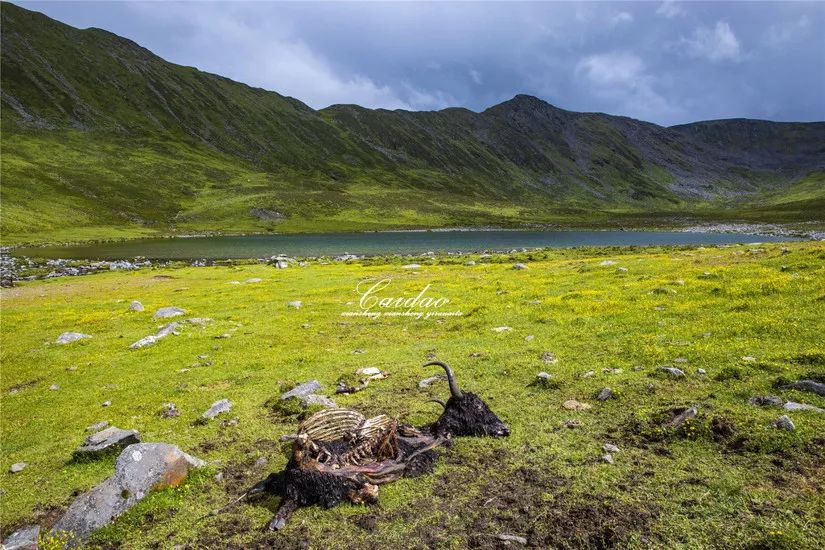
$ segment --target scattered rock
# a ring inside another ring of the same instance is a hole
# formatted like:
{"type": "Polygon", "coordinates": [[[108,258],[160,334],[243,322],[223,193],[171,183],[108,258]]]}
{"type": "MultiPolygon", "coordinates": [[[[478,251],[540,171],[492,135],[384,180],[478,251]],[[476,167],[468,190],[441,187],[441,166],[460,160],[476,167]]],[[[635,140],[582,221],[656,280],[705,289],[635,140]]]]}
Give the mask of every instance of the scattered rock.
{"type": "Polygon", "coordinates": [[[492,329],[494,332],[501,333],[509,331],[513,330],[511,329],[513,328],[506,326],[498,326],[500,327],[495,327],[492,329]]]}
{"type": "Polygon", "coordinates": [[[262,468],[266,466],[268,462],[266,458],[262,457],[261,457],[256,460],[254,467],[258,468],[262,468]]]}
{"type": "Polygon", "coordinates": [[[601,373],[608,374],[619,374],[623,372],[624,371],[620,368],[603,368],[601,373]]]}
{"type": "Polygon", "coordinates": [[[612,455],[608,453],[602,456],[602,461],[608,464],[614,464],[614,460],[612,455]]]}
{"type": "Polygon", "coordinates": [[[795,390],[810,392],[825,397],[825,384],[811,380],[800,380],[784,386],[785,389],[797,389],[795,390]]]}
{"type": "Polygon", "coordinates": [[[664,428],[677,428],[683,425],[687,421],[692,419],[696,417],[698,413],[698,408],[695,406],[691,406],[675,416],[673,419],[663,425],[664,428]]]}
{"type": "Polygon", "coordinates": [[[296,301],[291,301],[287,304],[289,308],[290,307],[298,309],[302,307],[302,301],[298,300],[294,300],[296,301]]]}
{"type": "Polygon", "coordinates": [[[171,334],[178,334],[176,329],[180,326],[178,322],[171,322],[159,329],[157,333],[142,338],[129,346],[130,349],[138,349],[153,345],[159,340],[171,334]]]}
{"type": "Polygon", "coordinates": [[[621,450],[615,445],[610,443],[607,443],[603,445],[602,449],[607,453],[617,453],[621,450]]]}
{"type": "Polygon", "coordinates": [[[528,266],[526,264],[520,263],[516,263],[511,267],[516,270],[524,270],[528,269],[528,266]]]}
{"type": "Polygon", "coordinates": [[[599,266],[607,267],[612,266],[616,264],[616,262],[611,260],[605,260],[601,262],[600,261],[599,266]]]}
{"type": "Polygon", "coordinates": [[[653,295],[654,294],[674,295],[678,293],[675,289],[671,289],[666,287],[657,287],[652,290],[653,295]]]}
{"type": "Polygon", "coordinates": [[[540,359],[544,362],[548,364],[557,364],[558,360],[555,354],[548,351],[546,351],[541,354],[540,359]]]}
{"type": "Polygon", "coordinates": [[[779,407],[783,406],[785,402],[781,397],[777,396],[755,396],[748,399],[748,403],[752,405],[759,406],[775,406],[779,407]]]}
{"type": "Polygon", "coordinates": [[[112,403],[111,400],[106,400],[108,401],[104,401],[101,405],[103,407],[107,407],[111,406],[112,403]]]}
{"type": "Polygon", "coordinates": [[[786,415],[782,415],[773,423],[773,427],[783,430],[787,431],[791,431],[795,430],[795,426],[792,420],[786,415]]]}
{"type": "Polygon", "coordinates": [[[323,388],[320,382],[316,380],[312,380],[297,386],[291,390],[286,392],[281,395],[281,400],[286,400],[291,398],[309,395],[323,388]]]}
{"type": "Polygon", "coordinates": [[[422,267],[420,266],[422,265],[413,263],[414,264],[409,264],[401,266],[402,269],[418,269],[422,267]]]}
{"type": "Polygon", "coordinates": [[[107,421],[102,421],[91,425],[86,428],[86,431],[91,432],[98,432],[109,426],[109,422],[107,421]]]}
{"type": "Polygon", "coordinates": [[[582,374],[581,378],[589,378],[595,375],[595,371],[591,370],[582,374]]]}
{"type": "Polygon", "coordinates": [[[221,471],[220,471],[216,473],[213,478],[215,482],[220,482],[223,480],[224,476],[223,472],[221,471]]]}
{"type": "Polygon", "coordinates": [[[465,266],[475,266],[476,264],[476,262],[472,260],[470,260],[464,263],[465,266]]]}
{"type": "Polygon", "coordinates": [[[428,387],[434,383],[443,380],[448,380],[445,374],[439,375],[423,379],[423,380],[419,381],[418,386],[419,388],[423,389],[428,387]]]}
{"type": "Polygon", "coordinates": [[[278,259],[274,261],[274,265],[276,269],[285,269],[289,266],[287,261],[282,259],[278,259]]]}
{"type": "Polygon", "coordinates": [[[537,378],[543,380],[548,380],[552,377],[549,373],[542,371],[537,374],[537,378]]]}
{"type": "Polygon", "coordinates": [[[624,267],[619,267],[617,268],[616,269],[616,273],[627,273],[628,271],[628,269],[624,267]]]}
{"type": "Polygon", "coordinates": [[[741,360],[745,362],[755,362],[756,360],[756,358],[752,356],[745,356],[741,357],[741,360]]]}
{"type": "Polygon", "coordinates": [[[314,406],[322,406],[328,408],[337,408],[336,402],[330,398],[326,396],[314,394],[309,395],[297,397],[305,407],[314,406]]]}
{"type": "Polygon", "coordinates": [[[825,409],[820,408],[813,405],[794,402],[788,402],[784,404],[784,408],[789,411],[803,410],[807,410],[816,412],[821,413],[825,413],[825,409]]]}
{"type": "Polygon", "coordinates": [[[365,367],[357,369],[356,374],[368,376],[372,377],[385,375],[387,374],[376,367],[365,367]]]}
{"type": "Polygon", "coordinates": [[[217,415],[228,412],[232,409],[232,403],[227,399],[223,399],[213,403],[209,409],[202,414],[202,418],[209,419],[214,419],[217,415]]]}
{"type": "Polygon", "coordinates": [[[72,533],[74,537],[71,542],[71,546],[80,545],[96,530],[108,524],[145,497],[151,491],[178,486],[186,477],[190,468],[203,466],[204,462],[183,452],[176,446],[163,443],[140,443],[130,445],[122,451],[116,462],[114,475],[96,487],[76,498],[52,529],[52,534],[65,533],[72,533]]]}
{"type": "Polygon", "coordinates": [[[698,368],[697,370],[697,374],[702,375],[706,375],[706,370],[702,368],[698,368]]]}
{"type": "Polygon", "coordinates": [[[174,403],[165,403],[161,412],[161,417],[166,418],[171,418],[181,416],[179,411],[174,403]]]}
{"type": "Polygon", "coordinates": [[[40,525],[34,525],[22,528],[9,535],[3,542],[2,546],[3,550],[38,550],[38,541],[40,533],[40,525]]]}
{"type": "Polygon", "coordinates": [[[23,462],[19,462],[19,463],[12,464],[9,470],[10,473],[18,473],[22,471],[27,467],[27,463],[23,462]]]}
{"type": "Polygon", "coordinates": [[[615,398],[615,394],[613,390],[609,387],[605,387],[598,393],[597,398],[600,401],[606,401],[610,399],[615,398]]]}
{"type": "Polygon", "coordinates": [[[140,443],[139,433],[135,430],[127,430],[111,426],[91,435],[87,437],[83,445],[74,451],[75,457],[94,456],[119,448],[136,443],[140,443]]]}
{"type": "Polygon", "coordinates": [[[49,388],[50,391],[56,391],[60,390],[60,386],[56,384],[52,384],[49,388]]]}
{"type": "Polygon", "coordinates": [[[525,537],[509,534],[499,534],[497,538],[502,541],[506,544],[515,543],[522,545],[526,545],[528,541],[525,537]]]}
{"type": "Polygon", "coordinates": [[[250,278],[244,281],[244,283],[249,284],[253,284],[262,282],[263,280],[262,278],[252,277],[254,278],[250,278]]]}
{"type": "Polygon", "coordinates": [[[535,338],[535,336],[533,335],[527,335],[524,340],[527,342],[532,342],[535,338]]]}
{"type": "Polygon", "coordinates": [[[686,358],[682,357],[678,357],[673,360],[674,363],[685,364],[689,362],[690,361],[686,358]]]}
{"type": "Polygon", "coordinates": [[[685,373],[680,369],[673,367],[662,366],[658,368],[659,371],[667,373],[675,377],[684,377],[685,373]]]}
{"type": "Polygon", "coordinates": [[[592,405],[585,403],[572,399],[565,401],[562,405],[562,407],[568,410],[572,410],[581,411],[592,409],[592,405]]]}
{"type": "Polygon", "coordinates": [[[142,312],[144,311],[144,307],[140,301],[135,300],[130,303],[129,310],[132,311],[138,312],[142,312]]]}
{"type": "Polygon", "coordinates": [[[177,316],[185,314],[185,310],[177,307],[163,307],[156,311],[153,317],[156,318],[168,318],[177,316]]]}
{"type": "Polygon", "coordinates": [[[62,345],[74,342],[79,340],[84,339],[92,338],[92,336],[87,334],[76,332],[64,332],[57,338],[56,343],[62,345]]]}
{"type": "Polygon", "coordinates": [[[212,321],[212,318],[200,317],[194,317],[185,320],[184,322],[186,323],[203,327],[212,321]]]}
{"type": "Polygon", "coordinates": [[[583,423],[581,421],[577,420],[566,420],[563,424],[563,426],[569,429],[576,429],[582,427],[583,423]]]}

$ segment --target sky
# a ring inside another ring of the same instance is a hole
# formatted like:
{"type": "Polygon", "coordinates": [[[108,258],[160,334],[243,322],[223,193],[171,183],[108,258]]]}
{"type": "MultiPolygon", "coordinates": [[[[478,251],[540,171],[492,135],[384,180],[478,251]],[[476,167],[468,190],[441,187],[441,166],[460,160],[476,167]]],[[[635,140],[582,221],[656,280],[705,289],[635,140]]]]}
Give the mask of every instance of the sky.
{"type": "Polygon", "coordinates": [[[534,95],[563,109],[624,115],[665,125],[703,120],[741,117],[788,121],[825,121],[825,2],[476,2],[361,2],[77,2],[26,1],[17,3],[79,28],[99,27],[131,39],[169,61],[198,68],[299,99],[316,109],[339,103],[353,103],[373,108],[427,110],[461,106],[478,112],[520,93],[534,95]]]}

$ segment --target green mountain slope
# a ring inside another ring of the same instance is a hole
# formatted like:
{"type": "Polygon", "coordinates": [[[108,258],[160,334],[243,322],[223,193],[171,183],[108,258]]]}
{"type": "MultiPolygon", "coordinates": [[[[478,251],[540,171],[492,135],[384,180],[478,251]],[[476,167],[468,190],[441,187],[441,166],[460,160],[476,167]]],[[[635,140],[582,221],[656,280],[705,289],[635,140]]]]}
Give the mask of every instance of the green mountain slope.
{"type": "Polygon", "coordinates": [[[803,220],[823,213],[815,208],[825,195],[821,185],[811,184],[825,169],[825,123],[774,123],[762,121],[713,121],[667,128],[623,117],[565,111],[531,96],[519,96],[479,113],[463,109],[422,112],[375,110],[340,104],[317,112],[297,100],[165,61],[131,41],[99,29],[80,30],[5,2],[0,5],[2,28],[0,91],[2,98],[2,239],[4,243],[202,231],[320,231],[461,225],[543,223],[606,223],[620,215],[638,216],[742,208],[755,203],[768,218],[787,192],[793,194],[794,216],[803,220]]]}

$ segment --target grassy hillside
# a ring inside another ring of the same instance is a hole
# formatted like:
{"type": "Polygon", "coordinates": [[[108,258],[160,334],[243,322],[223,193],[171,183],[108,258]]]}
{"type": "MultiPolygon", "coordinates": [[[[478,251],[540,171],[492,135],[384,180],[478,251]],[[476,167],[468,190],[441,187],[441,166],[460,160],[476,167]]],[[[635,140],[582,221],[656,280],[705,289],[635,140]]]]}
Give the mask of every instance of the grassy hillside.
{"type": "MultiPolygon", "coordinates": [[[[787,189],[825,174],[825,123],[796,124],[738,120],[701,123],[669,128],[622,117],[566,111],[524,94],[479,113],[463,109],[421,112],[375,110],[338,105],[317,112],[299,101],[191,68],[168,63],[135,43],[100,29],[77,29],[3,1],[0,88],[2,92],[2,242],[49,241],[200,231],[308,231],[530,223],[594,223],[620,212],[636,216],[657,211],[665,217],[727,209],[749,210],[751,203],[779,204],[787,189]],[[263,209],[280,215],[254,215],[263,209]]],[[[782,219],[822,219],[823,186],[812,186],[791,210],[780,208],[782,219]]],[[[759,217],[771,218],[772,211],[762,209],[759,217]]]]}
{"type": "Polygon", "coordinates": [[[421,270],[400,269],[400,258],[276,269],[261,265],[196,268],[157,268],[33,282],[0,291],[3,305],[0,356],[3,365],[0,440],[3,534],[32,521],[48,528],[75,496],[111,474],[115,457],[85,462],[71,462],[71,452],[86,437],[86,426],[105,420],[121,428],[139,430],[144,440],[170,442],[211,464],[178,489],[156,493],[95,537],[102,547],[276,548],[497,547],[499,533],[523,536],[533,548],[652,548],[813,549],[825,546],[825,414],[749,405],[752,396],[772,395],[825,408],[825,397],[781,388],[782,380],[825,377],[822,325],[825,246],[810,242],[717,248],[579,249],[492,256],[467,267],[465,257],[420,258],[421,270]],[[446,383],[418,389],[418,381],[438,373],[420,366],[433,355],[454,365],[461,387],[480,394],[512,430],[507,440],[460,438],[443,453],[433,474],[381,487],[379,505],[300,509],[282,534],[264,532],[278,499],[237,506],[218,516],[206,516],[285,463],[288,447],[277,439],[294,431],[299,418],[267,406],[282,386],[317,378],[330,394],[339,377],[351,377],[358,368],[375,365],[391,375],[350,396],[334,396],[338,404],[372,414],[387,413],[419,426],[435,419],[439,408],[426,400],[448,395],[446,383]],[[391,277],[393,293],[413,296],[426,284],[465,316],[433,320],[346,318],[358,281],[391,277]],[[211,317],[206,327],[184,324],[180,334],[134,352],[129,344],[158,329],[152,313],[162,306],[184,307],[187,317],[211,317]],[[680,430],[660,429],[672,410],[697,404],[698,418],[680,430]],[[225,397],[235,403],[232,411],[203,426],[193,423],[210,404],[225,397]],[[93,338],[61,347],[53,343],[63,331],[82,331],[93,338]],[[782,414],[790,415],[797,428],[791,433],[769,427],[782,414]],[[673,379],[656,370],[661,365],[677,365],[687,376],[673,379]],[[591,404],[590,411],[569,411],[561,406],[569,398],[591,404]],[[612,465],[601,461],[605,442],[619,446],[612,465]],[[167,401],[175,403],[182,416],[164,419],[159,414],[167,401]],[[603,387],[613,388],[617,398],[601,402],[594,397],[603,387]],[[531,385],[540,370],[553,375],[545,386],[531,385]],[[8,474],[9,464],[28,462],[22,473],[8,474]],[[146,312],[127,311],[135,298],[146,306],[146,312]],[[548,350],[559,359],[554,365],[541,359],[548,350]],[[300,309],[286,307],[292,299],[304,302],[300,309]],[[511,268],[516,261],[528,264],[526,271],[511,268]]]}

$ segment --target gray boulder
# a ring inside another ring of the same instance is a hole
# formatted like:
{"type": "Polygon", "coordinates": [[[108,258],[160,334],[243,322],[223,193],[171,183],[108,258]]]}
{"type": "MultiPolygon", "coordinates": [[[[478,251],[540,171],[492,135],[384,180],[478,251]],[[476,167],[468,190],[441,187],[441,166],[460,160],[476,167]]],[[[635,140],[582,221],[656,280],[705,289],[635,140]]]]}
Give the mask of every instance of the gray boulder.
{"type": "Polygon", "coordinates": [[[56,343],[62,345],[74,342],[83,339],[87,339],[92,337],[87,334],[76,332],[64,332],[57,338],[56,343]]]}
{"type": "Polygon", "coordinates": [[[213,403],[208,410],[203,413],[202,417],[206,419],[211,419],[222,413],[229,412],[232,408],[232,403],[227,399],[223,399],[213,403]]]}
{"type": "Polygon", "coordinates": [[[27,467],[27,463],[23,462],[19,462],[19,463],[12,464],[9,470],[10,473],[18,473],[22,471],[27,467]]]}
{"type": "Polygon", "coordinates": [[[132,311],[138,312],[142,312],[144,311],[144,307],[140,301],[135,300],[130,303],[129,310],[132,311]]]}
{"type": "Polygon", "coordinates": [[[675,377],[684,377],[686,373],[680,369],[673,367],[663,366],[658,368],[659,371],[667,373],[675,377]]]}
{"type": "Polygon", "coordinates": [[[34,525],[25,527],[16,531],[3,541],[2,546],[3,550],[38,550],[38,540],[40,532],[40,525],[34,525]]]}
{"type": "Polygon", "coordinates": [[[107,421],[102,421],[91,425],[86,428],[86,431],[93,432],[98,432],[109,426],[109,422],[107,421]]]}
{"type": "Polygon", "coordinates": [[[784,388],[791,389],[795,389],[801,391],[811,392],[825,397],[825,384],[811,380],[800,380],[784,386],[784,388]]]}
{"type": "Polygon", "coordinates": [[[153,345],[163,338],[171,334],[177,334],[177,330],[179,326],[179,322],[171,322],[160,329],[154,335],[150,335],[140,339],[129,346],[130,349],[138,349],[153,345]]]}
{"type": "Polygon", "coordinates": [[[84,444],[74,451],[75,457],[93,456],[101,454],[109,451],[129,445],[140,442],[139,433],[135,430],[127,430],[111,426],[91,435],[87,437],[84,444]]]}
{"type": "Polygon", "coordinates": [[[185,310],[177,307],[163,307],[156,311],[153,317],[156,318],[168,318],[177,316],[185,314],[185,310]]]}
{"type": "Polygon", "coordinates": [[[601,390],[597,396],[597,400],[602,401],[606,401],[615,397],[614,391],[610,387],[606,387],[601,390]]]}
{"type": "Polygon", "coordinates": [[[610,443],[607,443],[603,445],[602,449],[607,453],[617,453],[621,450],[615,445],[610,443]]]}
{"type": "Polygon", "coordinates": [[[319,405],[328,408],[336,408],[337,406],[336,402],[330,398],[326,396],[314,394],[309,395],[297,397],[301,402],[306,407],[319,405]]]}
{"type": "Polygon", "coordinates": [[[142,499],[152,491],[177,486],[186,478],[190,469],[203,466],[204,462],[183,452],[177,446],[161,443],[140,443],[127,446],[121,453],[116,462],[114,475],[96,487],[76,498],[52,529],[51,534],[69,533],[73,535],[69,547],[81,544],[96,530],[108,524],[142,499]]]}
{"type": "Polygon", "coordinates": [[[281,395],[281,400],[286,400],[295,397],[310,395],[322,388],[322,386],[320,382],[316,380],[311,380],[311,381],[301,384],[291,390],[286,392],[281,395]]]}
{"type": "Polygon", "coordinates": [[[526,264],[522,263],[516,263],[514,264],[513,265],[513,269],[520,270],[524,270],[528,269],[528,266],[526,264]]]}
{"type": "Polygon", "coordinates": [[[781,397],[777,396],[755,396],[748,399],[748,403],[752,405],[759,406],[775,406],[780,407],[784,405],[784,401],[781,397]]]}
{"type": "Polygon", "coordinates": [[[825,413],[825,409],[820,408],[813,405],[801,403],[793,402],[788,402],[784,404],[785,410],[792,411],[803,410],[807,410],[816,412],[821,413],[825,413]]]}

